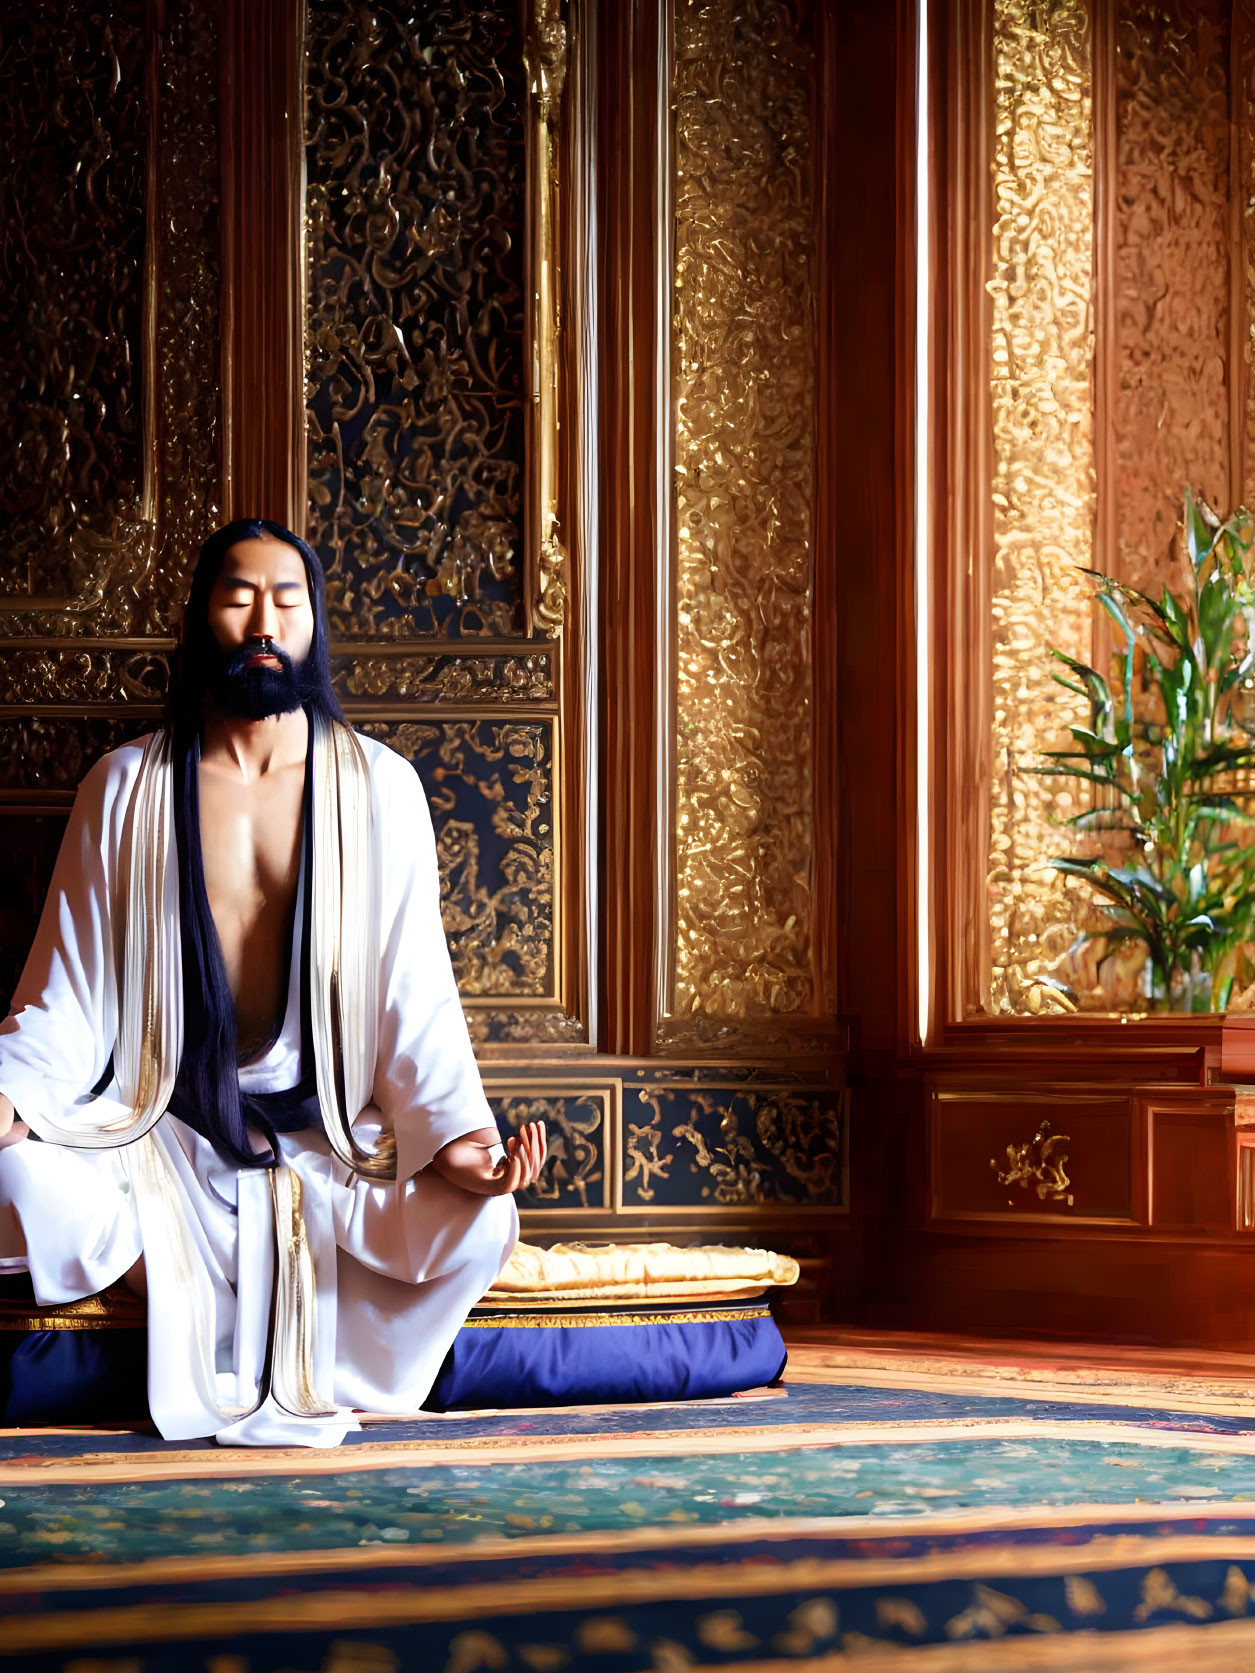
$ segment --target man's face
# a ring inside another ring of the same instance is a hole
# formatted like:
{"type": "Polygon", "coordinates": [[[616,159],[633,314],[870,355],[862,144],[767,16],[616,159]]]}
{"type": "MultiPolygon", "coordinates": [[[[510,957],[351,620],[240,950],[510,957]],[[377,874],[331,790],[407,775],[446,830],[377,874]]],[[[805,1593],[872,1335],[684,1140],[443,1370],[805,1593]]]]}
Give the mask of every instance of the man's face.
{"type": "Polygon", "coordinates": [[[305,694],[301,676],[313,640],[314,618],[305,569],[299,553],[285,542],[270,538],[246,539],[227,550],[208,602],[208,624],[222,654],[211,685],[211,698],[222,712],[254,720],[294,710],[305,694]]]}

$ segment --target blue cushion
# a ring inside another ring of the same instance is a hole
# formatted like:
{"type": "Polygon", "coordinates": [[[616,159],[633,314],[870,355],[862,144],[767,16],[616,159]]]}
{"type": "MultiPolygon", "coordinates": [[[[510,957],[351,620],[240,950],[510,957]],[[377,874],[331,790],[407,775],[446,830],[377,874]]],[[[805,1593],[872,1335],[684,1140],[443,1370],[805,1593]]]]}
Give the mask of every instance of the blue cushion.
{"type": "MultiPolygon", "coordinates": [[[[638,1304],[616,1308],[476,1309],[458,1335],[424,1406],[436,1411],[577,1404],[613,1404],[722,1397],[777,1381],[784,1368],[787,1352],[765,1302],[645,1308],[638,1304]]],[[[146,1333],[143,1329],[93,1328],[0,1333],[0,1421],[12,1425],[132,1422],[146,1419],[146,1333]]]]}
{"type": "Polygon", "coordinates": [[[425,1405],[433,1410],[661,1401],[722,1397],[778,1381],[787,1358],[782,1338],[765,1302],[652,1307],[638,1303],[615,1308],[476,1309],[460,1332],[425,1405]]]}
{"type": "Polygon", "coordinates": [[[12,1426],[129,1423],[147,1419],[146,1330],[121,1328],[40,1330],[26,1333],[0,1331],[0,1419],[12,1426]]]}

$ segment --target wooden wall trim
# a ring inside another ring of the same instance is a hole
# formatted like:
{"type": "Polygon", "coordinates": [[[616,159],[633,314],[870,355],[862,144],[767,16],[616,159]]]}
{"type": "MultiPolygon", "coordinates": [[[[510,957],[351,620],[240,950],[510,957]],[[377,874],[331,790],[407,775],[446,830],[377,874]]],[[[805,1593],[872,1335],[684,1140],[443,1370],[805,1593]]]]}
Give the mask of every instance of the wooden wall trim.
{"type": "Polygon", "coordinates": [[[913,701],[896,682],[914,666],[905,635],[912,600],[912,337],[913,189],[901,166],[913,155],[913,106],[898,91],[898,45],[912,30],[878,0],[853,0],[841,8],[816,7],[816,279],[817,332],[814,593],[814,789],[816,1010],[858,1017],[861,1050],[891,1060],[899,1044],[899,1019],[909,1013],[901,973],[911,968],[911,911],[898,850],[909,842],[911,781],[907,769],[913,701]],[[873,238],[850,235],[857,227],[879,227],[873,238]]]}
{"type": "Polygon", "coordinates": [[[304,181],[304,52],[305,8],[303,0],[228,0],[223,9],[221,69],[223,518],[265,515],[303,534],[306,518],[305,364],[304,181]]]}
{"type": "Polygon", "coordinates": [[[588,1025],[590,1017],[589,871],[596,859],[589,851],[588,774],[591,750],[590,673],[587,660],[589,613],[585,541],[590,502],[596,503],[597,465],[587,444],[589,407],[594,391],[587,385],[594,222],[589,208],[594,164],[596,84],[591,52],[596,13],[584,0],[568,6],[567,88],[559,131],[558,190],[555,207],[560,329],[555,347],[560,418],[557,453],[557,514],[567,554],[565,619],[557,647],[562,752],[555,790],[564,856],[558,886],[563,894],[557,992],[564,1011],[588,1025]]]}
{"type": "MultiPolygon", "coordinates": [[[[812,115],[816,260],[813,284],[816,308],[816,452],[811,633],[813,681],[813,904],[812,937],[816,1014],[832,1015],[841,1007],[839,940],[845,910],[837,905],[848,839],[842,823],[840,716],[842,617],[840,576],[845,514],[858,483],[842,480],[849,467],[848,427],[852,412],[840,389],[841,333],[851,275],[842,259],[852,243],[841,210],[849,186],[842,176],[852,154],[843,144],[840,121],[850,119],[840,99],[838,21],[828,7],[818,7],[814,41],[816,61],[812,95],[812,115]]],[[[884,560],[848,568],[872,571],[871,588],[877,589],[876,576],[891,576],[893,527],[877,516],[876,485],[864,476],[860,485],[871,535],[885,543],[884,560]]],[[[891,112],[872,106],[865,114],[878,115],[884,138],[879,167],[887,172],[893,167],[891,112]]],[[[872,386],[887,407],[893,401],[893,385],[881,377],[872,386]]],[[[865,632],[867,604],[856,598],[850,600],[860,630],[865,632]]],[[[878,724],[865,697],[857,720],[878,724]]],[[[882,933],[881,942],[892,941],[892,913],[882,933]]],[[[858,305],[851,311],[865,324],[866,311],[858,305]]],[[[892,465],[887,446],[884,465],[886,476],[892,465]]],[[[885,442],[891,444],[891,427],[885,427],[885,442]]],[[[892,761],[891,748],[879,759],[892,761]]],[[[891,326],[890,310],[881,309],[891,326]]]]}
{"type": "Polygon", "coordinates": [[[657,667],[656,570],[659,539],[655,383],[658,332],[668,326],[657,318],[656,271],[657,110],[660,97],[660,8],[655,0],[616,0],[598,7],[597,198],[600,216],[597,275],[601,378],[600,471],[601,601],[598,644],[601,724],[599,1047],[603,1052],[643,1056],[654,1048],[659,1010],[656,977],[659,930],[656,754],[660,675],[657,667]]]}

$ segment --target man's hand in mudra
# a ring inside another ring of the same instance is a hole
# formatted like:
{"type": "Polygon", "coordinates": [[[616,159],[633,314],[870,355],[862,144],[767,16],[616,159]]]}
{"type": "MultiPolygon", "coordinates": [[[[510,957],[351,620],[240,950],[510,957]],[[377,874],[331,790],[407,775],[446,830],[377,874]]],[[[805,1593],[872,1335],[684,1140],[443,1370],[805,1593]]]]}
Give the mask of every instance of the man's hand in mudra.
{"type": "Polygon", "coordinates": [[[503,1143],[495,1129],[481,1129],[453,1140],[439,1150],[430,1165],[448,1182],[473,1194],[491,1196],[510,1194],[531,1185],[538,1179],[547,1155],[546,1131],[544,1121],[525,1123],[504,1142],[505,1157],[494,1165],[489,1152],[503,1143]]]}

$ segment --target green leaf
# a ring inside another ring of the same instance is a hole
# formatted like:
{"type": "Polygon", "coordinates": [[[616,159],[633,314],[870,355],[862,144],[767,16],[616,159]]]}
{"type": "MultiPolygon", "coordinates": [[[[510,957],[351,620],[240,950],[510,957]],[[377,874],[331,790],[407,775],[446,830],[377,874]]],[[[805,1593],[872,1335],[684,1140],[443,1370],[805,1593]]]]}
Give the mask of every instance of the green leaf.
{"type": "Polygon", "coordinates": [[[1056,767],[1024,767],[1020,769],[1025,775],[1055,777],[1063,776],[1077,778],[1097,783],[1117,791],[1135,803],[1137,799],[1133,792],[1116,779],[1106,775],[1072,766],[1060,765],[1056,767]]]}
{"type": "Polygon", "coordinates": [[[1135,631],[1116,599],[1106,593],[1099,593],[1098,602],[1107,612],[1122,630],[1130,647],[1135,643],[1135,631]]]}
{"type": "Polygon", "coordinates": [[[1212,550],[1213,536],[1190,489],[1186,489],[1184,518],[1188,551],[1195,571],[1199,570],[1212,550]]]}

